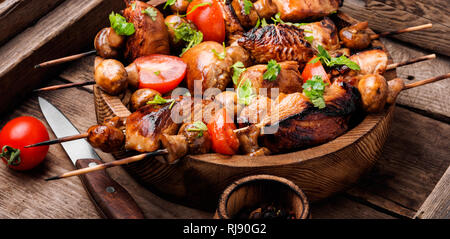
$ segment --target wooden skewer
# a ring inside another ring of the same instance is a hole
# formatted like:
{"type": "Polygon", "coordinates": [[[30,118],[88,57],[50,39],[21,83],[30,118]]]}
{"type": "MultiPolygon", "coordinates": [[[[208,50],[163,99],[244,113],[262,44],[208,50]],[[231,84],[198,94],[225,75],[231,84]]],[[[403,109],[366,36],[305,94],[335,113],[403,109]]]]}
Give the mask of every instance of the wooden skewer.
{"type": "Polygon", "coordinates": [[[137,155],[136,156],[128,157],[123,159],[96,165],[96,166],[89,167],[83,168],[76,170],[71,171],[55,176],[45,179],[45,181],[55,180],[69,177],[76,176],[92,172],[100,170],[103,170],[108,168],[117,166],[127,164],[145,159],[146,159],[153,156],[166,154],[169,152],[165,149],[161,149],[156,151],[137,155]]]}
{"type": "Polygon", "coordinates": [[[52,140],[45,141],[38,143],[30,145],[25,146],[24,148],[27,148],[41,146],[48,145],[65,142],[79,139],[86,138],[88,137],[88,133],[83,133],[85,134],[82,134],[70,136],[59,138],[52,140]]]}
{"type": "Polygon", "coordinates": [[[69,56],[52,60],[45,62],[39,64],[34,66],[34,68],[42,68],[60,64],[67,62],[76,60],[92,54],[96,54],[96,50],[92,50],[87,52],[86,52],[69,56]]]}
{"type": "Polygon", "coordinates": [[[403,89],[405,89],[403,90],[409,89],[420,86],[431,83],[445,79],[450,78],[450,73],[449,73],[442,75],[431,78],[424,80],[423,80],[408,84],[405,85],[403,89]]]}
{"type": "Polygon", "coordinates": [[[387,66],[386,70],[391,70],[396,68],[399,67],[415,63],[427,60],[435,59],[436,57],[436,55],[435,54],[431,54],[429,55],[423,56],[416,58],[412,59],[397,63],[394,63],[387,66]]]}
{"type": "Polygon", "coordinates": [[[95,81],[86,81],[88,82],[73,83],[63,84],[46,87],[38,89],[33,90],[33,92],[36,92],[47,91],[61,89],[73,87],[76,87],[88,85],[92,85],[96,83],[95,81]]]}
{"type": "Polygon", "coordinates": [[[393,31],[385,32],[378,34],[371,35],[370,37],[372,40],[381,37],[385,37],[385,36],[397,34],[409,32],[421,30],[430,28],[432,27],[432,23],[428,23],[430,24],[427,24],[411,27],[399,30],[393,31]]]}

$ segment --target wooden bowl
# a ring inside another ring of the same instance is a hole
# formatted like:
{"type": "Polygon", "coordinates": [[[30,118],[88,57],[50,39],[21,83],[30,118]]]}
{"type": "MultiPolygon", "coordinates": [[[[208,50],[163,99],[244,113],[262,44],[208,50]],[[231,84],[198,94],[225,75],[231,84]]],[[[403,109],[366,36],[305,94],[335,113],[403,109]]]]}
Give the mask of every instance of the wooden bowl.
{"type": "Polygon", "coordinates": [[[293,211],[296,219],[306,219],[310,217],[308,200],[301,189],[291,181],[284,178],[268,175],[255,175],[243,178],[234,182],[224,191],[219,200],[218,206],[214,218],[217,219],[229,219],[236,218],[236,215],[242,210],[250,208],[251,209],[256,209],[262,204],[269,204],[274,203],[289,212],[293,211]]]}
{"type": "MultiPolygon", "coordinates": [[[[236,180],[246,176],[261,174],[267,174],[282,177],[292,181],[301,188],[312,202],[328,197],[351,186],[365,173],[370,169],[379,157],[383,146],[387,138],[394,112],[395,105],[390,105],[384,112],[377,114],[369,114],[357,125],[341,136],[327,143],[318,146],[295,152],[269,156],[251,157],[240,155],[228,156],[216,154],[189,155],[175,163],[170,165],[158,158],[140,161],[123,167],[141,183],[163,197],[185,205],[214,211],[218,198],[226,187],[236,180]]],[[[114,97],[106,94],[98,87],[94,85],[94,93],[97,119],[99,123],[113,116],[127,117],[130,112],[119,97],[114,97]]],[[[339,11],[333,20],[339,28],[358,22],[339,11]]],[[[396,74],[394,70],[385,73],[385,78],[389,80],[395,78],[396,74]]],[[[382,43],[375,40],[372,45],[383,48],[387,52],[382,43]]],[[[115,154],[116,158],[122,158],[127,154],[115,154]]]]}

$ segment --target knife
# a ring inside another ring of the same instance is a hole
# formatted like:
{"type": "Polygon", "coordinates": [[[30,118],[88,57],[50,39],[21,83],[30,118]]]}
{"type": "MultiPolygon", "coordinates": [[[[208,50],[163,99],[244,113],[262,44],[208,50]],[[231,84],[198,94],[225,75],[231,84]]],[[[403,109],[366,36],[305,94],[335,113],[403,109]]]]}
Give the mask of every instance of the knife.
{"type": "MultiPolygon", "coordinates": [[[[119,184],[110,177],[105,170],[102,170],[79,176],[92,201],[103,218],[120,219],[144,219],[144,214],[130,194],[119,184]]],[[[103,163],[103,162],[94,150],[92,146],[84,139],[80,139],[72,141],[60,143],[77,169],[93,166],[103,163]]],[[[42,112],[51,129],[58,138],[78,134],[80,133],[67,118],[64,114],[46,100],[38,96],[39,104],[42,112]]]]}

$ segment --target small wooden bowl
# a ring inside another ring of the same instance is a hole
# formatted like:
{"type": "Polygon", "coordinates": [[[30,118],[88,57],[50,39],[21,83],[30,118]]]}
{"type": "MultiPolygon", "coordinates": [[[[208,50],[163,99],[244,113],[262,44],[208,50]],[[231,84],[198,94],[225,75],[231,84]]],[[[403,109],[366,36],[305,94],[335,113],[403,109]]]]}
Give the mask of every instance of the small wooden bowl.
{"type": "Polygon", "coordinates": [[[289,212],[294,212],[296,219],[306,219],[310,217],[308,200],[301,189],[291,181],[284,178],[270,175],[256,175],[243,178],[234,182],[224,191],[219,200],[218,207],[214,219],[233,219],[242,210],[248,208],[256,208],[263,204],[269,204],[274,203],[280,206],[289,212]]]}

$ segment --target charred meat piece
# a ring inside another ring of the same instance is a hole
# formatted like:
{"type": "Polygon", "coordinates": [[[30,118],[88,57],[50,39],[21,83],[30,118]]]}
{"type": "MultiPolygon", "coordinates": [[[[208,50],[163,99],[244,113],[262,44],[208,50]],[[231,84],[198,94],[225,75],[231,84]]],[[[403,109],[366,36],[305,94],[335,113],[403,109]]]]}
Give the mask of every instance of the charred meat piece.
{"type": "Polygon", "coordinates": [[[231,0],[227,0],[223,1],[217,1],[222,11],[222,16],[224,17],[225,25],[226,38],[228,39],[228,44],[230,45],[242,36],[245,31],[241,24],[240,23],[234,10],[232,6],[231,5],[231,0]]]}
{"type": "MultiPolygon", "coordinates": [[[[278,89],[278,92],[287,94],[297,92],[302,92],[302,87],[303,81],[300,73],[298,69],[299,67],[298,63],[294,61],[286,61],[284,62],[280,62],[281,69],[278,75],[276,80],[272,81],[267,80],[263,79],[263,75],[267,70],[267,65],[255,65],[250,67],[245,71],[241,74],[240,80],[250,79],[252,87],[257,94],[264,94],[271,98],[272,98],[272,89],[278,89]]],[[[273,98],[277,97],[276,94],[273,98]]]]}
{"type": "Polygon", "coordinates": [[[283,96],[276,102],[272,108],[270,116],[263,120],[263,122],[272,122],[272,134],[265,133],[263,136],[264,145],[273,152],[284,152],[316,145],[328,142],[343,134],[348,128],[348,124],[351,114],[355,111],[360,102],[360,96],[358,90],[354,87],[344,82],[336,81],[325,91],[324,97],[326,104],[326,108],[320,109],[313,106],[303,94],[296,93],[283,96]]]}
{"type": "Polygon", "coordinates": [[[276,6],[281,15],[281,20],[289,22],[298,22],[305,19],[315,19],[326,16],[338,10],[339,6],[343,3],[343,0],[272,0],[276,6]]]}
{"type": "Polygon", "coordinates": [[[267,155],[271,153],[270,152],[267,148],[263,149],[258,145],[258,141],[260,134],[260,129],[254,125],[250,125],[248,129],[237,133],[237,136],[239,140],[241,153],[242,152],[251,156],[267,155]]]}
{"type": "Polygon", "coordinates": [[[185,156],[188,152],[188,145],[186,141],[186,138],[182,135],[174,135],[162,134],[161,139],[161,143],[164,148],[167,149],[168,152],[169,153],[163,156],[166,160],[169,163],[173,163],[177,160],[185,156]]]}
{"type": "Polygon", "coordinates": [[[317,49],[317,46],[320,45],[328,51],[334,51],[340,48],[340,43],[339,41],[337,29],[333,21],[330,18],[326,17],[321,21],[312,23],[305,25],[299,27],[304,30],[305,37],[313,36],[312,45],[314,49],[317,49]]]}
{"type": "Polygon", "coordinates": [[[127,38],[124,55],[128,62],[133,62],[136,58],[152,54],[169,54],[170,52],[168,31],[164,21],[164,16],[159,10],[146,3],[139,1],[132,1],[124,11],[124,16],[128,22],[132,22],[135,28],[135,33],[127,38]],[[156,16],[149,16],[145,11],[153,13],[156,13],[156,16]]]}
{"type": "Polygon", "coordinates": [[[244,36],[238,40],[238,44],[248,51],[255,61],[255,63],[262,63],[264,64],[273,59],[278,62],[287,61],[297,61],[301,66],[314,56],[314,51],[309,43],[304,38],[304,32],[303,30],[291,25],[281,24],[275,25],[271,24],[264,27],[255,29],[255,28],[244,34],[244,36]]]}

